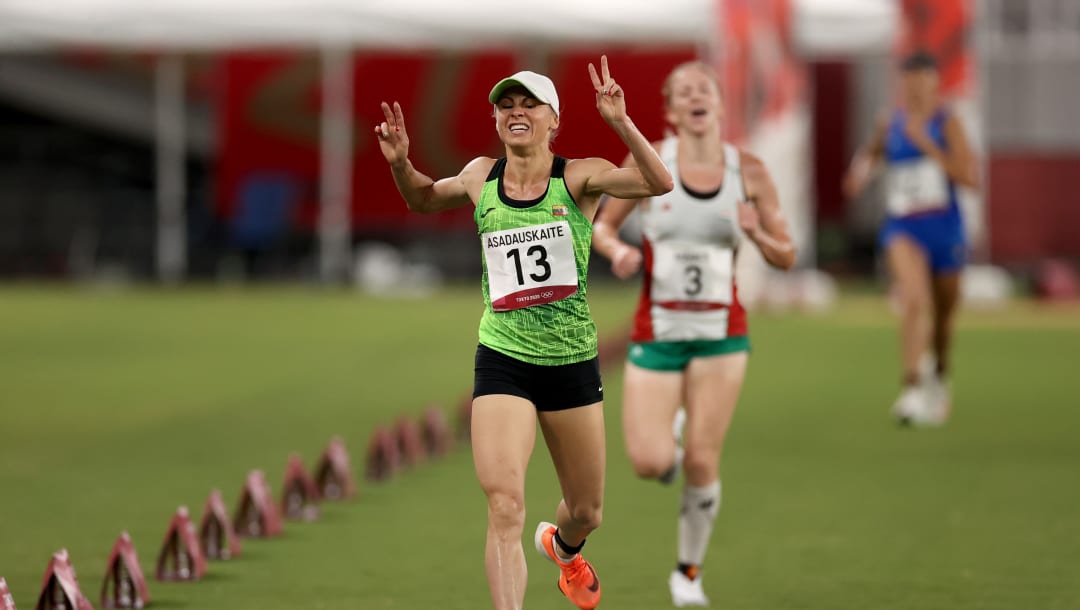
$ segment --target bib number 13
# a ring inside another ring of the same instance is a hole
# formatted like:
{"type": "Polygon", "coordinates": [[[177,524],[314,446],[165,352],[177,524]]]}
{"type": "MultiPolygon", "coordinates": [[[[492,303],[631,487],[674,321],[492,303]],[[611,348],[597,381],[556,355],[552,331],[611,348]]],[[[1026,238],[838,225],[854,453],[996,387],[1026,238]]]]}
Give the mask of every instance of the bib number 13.
{"type": "MultiPolygon", "coordinates": [[[[548,260],[548,251],[541,245],[533,245],[526,250],[527,257],[531,257],[531,261],[527,259],[526,263],[532,262],[532,266],[535,271],[529,273],[528,276],[533,282],[543,282],[551,278],[552,270],[548,260]]],[[[526,285],[525,272],[522,266],[521,255],[520,249],[516,248],[506,251],[506,258],[513,261],[516,273],[517,283],[520,286],[526,285]]]]}
{"type": "Polygon", "coordinates": [[[568,221],[558,221],[549,223],[515,228],[482,234],[490,300],[493,311],[507,311],[555,302],[576,293],[578,288],[578,275],[571,230],[568,221]]]}
{"type": "Polygon", "coordinates": [[[733,250],[712,244],[659,241],[653,247],[652,285],[650,295],[652,302],[671,305],[685,303],[730,304],[732,297],[733,250]]]}

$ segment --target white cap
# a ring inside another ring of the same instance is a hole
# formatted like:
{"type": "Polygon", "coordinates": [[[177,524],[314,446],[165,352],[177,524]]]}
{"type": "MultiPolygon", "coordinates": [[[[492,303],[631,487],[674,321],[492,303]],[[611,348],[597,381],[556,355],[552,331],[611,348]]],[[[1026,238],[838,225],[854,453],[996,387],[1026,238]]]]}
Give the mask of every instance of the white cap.
{"type": "Polygon", "coordinates": [[[503,91],[514,86],[522,86],[539,102],[549,105],[558,117],[560,111],[559,100],[554,84],[548,77],[531,71],[521,71],[511,76],[503,79],[496,83],[489,94],[489,101],[493,104],[497,102],[503,91]]]}

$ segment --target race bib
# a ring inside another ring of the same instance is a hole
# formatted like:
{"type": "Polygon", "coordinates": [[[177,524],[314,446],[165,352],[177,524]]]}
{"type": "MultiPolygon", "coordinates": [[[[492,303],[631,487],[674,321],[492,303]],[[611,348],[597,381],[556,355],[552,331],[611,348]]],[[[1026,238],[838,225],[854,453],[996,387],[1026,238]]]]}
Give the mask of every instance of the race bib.
{"type": "Polygon", "coordinates": [[[890,167],[888,173],[888,188],[887,203],[889,213],[894,216],[902,216],[925,211],[943,209],[947,206],[949,198],[947,177],[942,168],[933,160],[926,158],[897,163],[890,167]]]}
{"type": "Polygon", "coordinates": [[[566,220],[546,224],[486,233],[481,235],[488,274],[488,286],[492,309],[496,311],[508,311],[558,301],[576,293],[578,289],[578,277],[570,226],[566,220]]]}
{"type": "Polygon", "coordinates": [[[733,263],[733,250],[715,245],[672,242],[663,241],[656,244],[653,249],[651,300],[660,306],[672,308],[691,308],[712,304],[730,305],[732,301],[733,263]]]}

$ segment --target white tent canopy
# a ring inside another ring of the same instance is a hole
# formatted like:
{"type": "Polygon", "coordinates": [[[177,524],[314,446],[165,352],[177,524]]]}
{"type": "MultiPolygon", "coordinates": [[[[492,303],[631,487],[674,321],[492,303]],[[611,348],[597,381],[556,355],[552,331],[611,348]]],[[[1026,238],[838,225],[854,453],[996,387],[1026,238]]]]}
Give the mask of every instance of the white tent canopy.
{"type": "Polygon", "coordinates": [[[894,40],[896,29],[901,20],[899,0],[798,0],[794,2],[793,35],[798,51],[805,56],[826,56],[875,52],[884,53],[889,51],[894,40]]]}
{"type": "Polygon", "coordinates": [[[0,4],[0,48],[38,49],[67,44],[88,44],[115,47],[207,49],[260,46],[341,44],[382,48],[409,47],[448,48],[511,44],[632,41],[647,43],[707,41],[715,27],[713,0],[624,0],[620,2],[552,0],[523,9],[497,0],[450,2],[427,0],[155,0],[6,0],[0,4]]]}
{"type": "MultiPolygon", "coordinates": [[[[582,44],[629,42],[636,44],[706,43],[718,37],[717,7],[722,0],[550,0],[524,8],[498,0],[468,0],[460,3],[435,0],[3,0],[0,4],[0,50],[41,50],[72,44],[141,49],[214,49],[250,47],[341,45],[355,47],[394,48],[457,48],[507,45],[582,44]]],[[[794,34],[801,51],[808,54],[879,51],[888,49],[898,10],[895,0],[794,0],[794,34]]]]}

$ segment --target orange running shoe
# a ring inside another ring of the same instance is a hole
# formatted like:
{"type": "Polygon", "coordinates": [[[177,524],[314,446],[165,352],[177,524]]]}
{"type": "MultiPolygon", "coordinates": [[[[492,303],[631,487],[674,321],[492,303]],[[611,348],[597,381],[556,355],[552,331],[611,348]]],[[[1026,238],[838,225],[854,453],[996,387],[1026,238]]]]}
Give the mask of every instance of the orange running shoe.
{"type": "Polygon", "coordinates": [[[579,553],[570,562],[561,561],[556,554],[554,537],[557,527],[553,524],[546,522],[542,522],[538,525],[534,538],[535,545],[538,552],[559,567],[561,572],[557,583],[560,590],[569,600],[582,610],[593,610],[599,604],[601,595],[599,582],[594,569],[579,553]]]}

